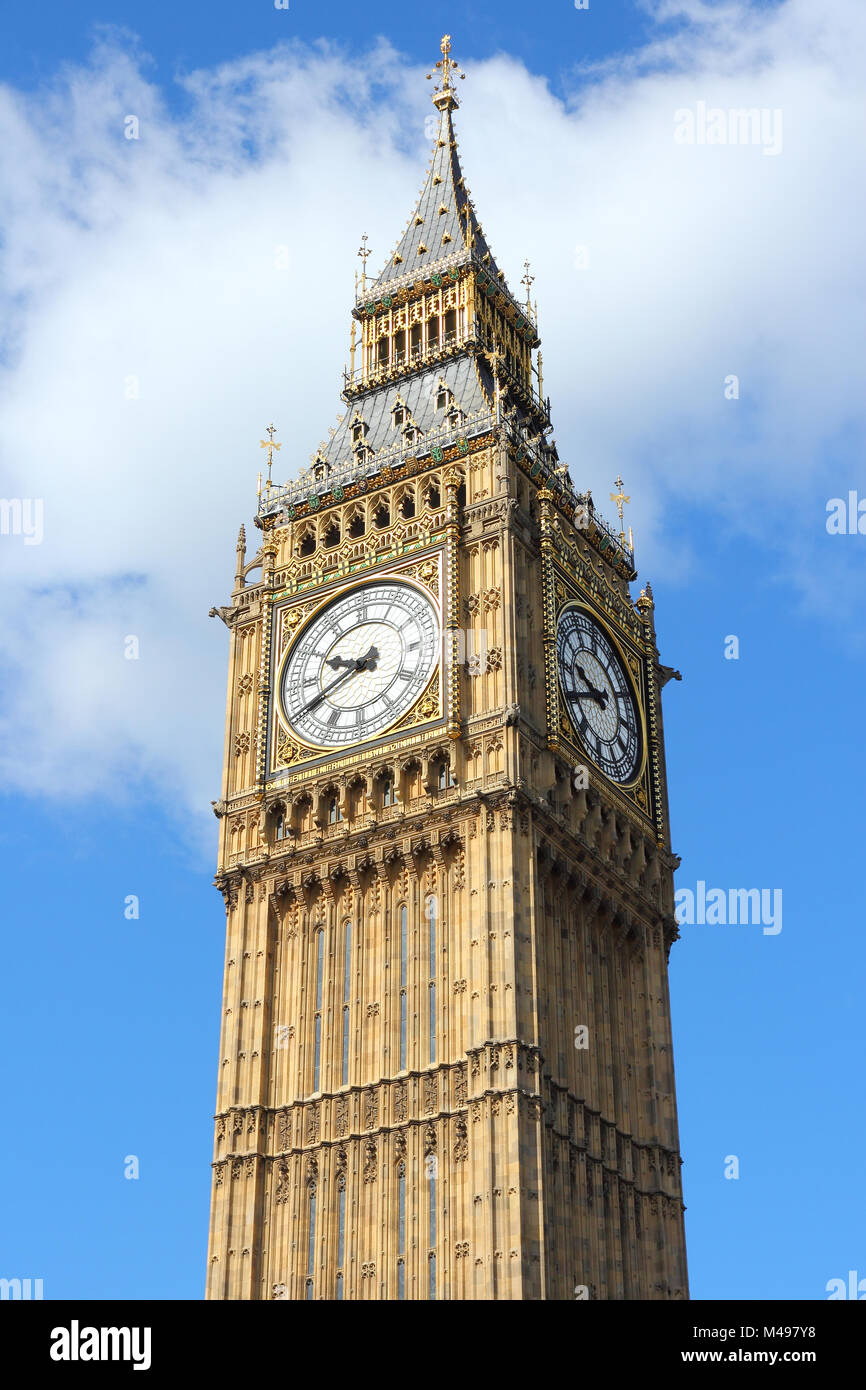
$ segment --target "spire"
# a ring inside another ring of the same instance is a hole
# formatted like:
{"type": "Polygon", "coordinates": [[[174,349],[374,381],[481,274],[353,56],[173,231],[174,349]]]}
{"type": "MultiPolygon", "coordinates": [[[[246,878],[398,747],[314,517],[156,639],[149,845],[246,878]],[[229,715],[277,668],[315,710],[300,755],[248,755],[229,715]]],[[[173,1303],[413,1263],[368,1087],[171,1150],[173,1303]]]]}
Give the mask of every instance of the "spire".
{"type": "Polygon", "coordinates": [[[441,43],[442,58],[434,67],[441,75],[431,97],[440,114],[439,126],[426,179],[413,214],[394,252],[377,279],[367,283],[366,298],[375,300],[399,281],[409,283],[426,278],[437,271],[475,260],[507,292],[503,277],[496,265],[466,187],[459,159],[451,114],[459,105],[452,80],[459,65],[450,58],[451,37],[445,34],[441,43]]]}

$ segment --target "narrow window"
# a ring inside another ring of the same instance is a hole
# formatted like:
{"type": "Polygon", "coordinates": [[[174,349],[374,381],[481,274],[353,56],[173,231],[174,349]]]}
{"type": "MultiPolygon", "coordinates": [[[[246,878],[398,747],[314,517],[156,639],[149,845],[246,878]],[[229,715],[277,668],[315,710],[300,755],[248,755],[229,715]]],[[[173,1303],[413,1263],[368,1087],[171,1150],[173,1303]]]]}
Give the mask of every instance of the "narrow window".
{"type": "Polygon", "coordinates": [[[338,1280],[342,1280],[342,1270],[345,1254],[345,1208],[346,1202],[345,1179],[343,1179],[339,1192],[338,1203],[338,1258],[337,1262],[339,1271],[338,1280]]]}
{"type": "Polygon", "coordinates": [[[449,765],[444,761],[439,764],[438,781],[438,785],[439,789],[447,789],[449,784],[448,773],[449,765]]]}
{"type": "Polygon", "coordinates": [[[417,358],[420,354],[422,349],[422,325],[419,323],[414,323],[410,330],[410,354],[413,359],[417,358]]]}
{"type": "Polygon", "coordinates": [[[328,821],[331,825],[339,823],[343,819],[338,797],[334,796],[329,799],[328,814],[328,821]]]}
{"type": "Polygon", "coordinates": [[[316,932],[317,947],[316,976],[316,1002],[314,1048],[314,1070],[313,1091],[318,1093],[320,1086],[322,1007],[323,979],[324,933],[321,929],[316,932]]]}
{"type": "Polygon", "coordinates": [[[401,1163],[398,1172],[398,1300],[405,1300],[405,1238],[406,1216],[406,1191],[405,1164],[401,1163]]]}
{"type": "Polygon", "coordinates": [[[389,341],[388,337],[382,337],[378,343],[378,362],[379,366],[387,366],[389,357],[389,341]]]}
{"type": "Polygon", "coordinates": [[[316,1223],[316,1192],[315,1185],[311,1185],[309,1191],[309,1233],[308,1256],[308,1267],[306,1285],[306,1299],[311,1301],[314,1297],[315,1245],[316,1223]]]}
{"type": "Polygon", "coordinates": [[[382,803],[383,807],[389,807],[394,805],[394,783],[392,777],[389,775],[382,778],[382,803]]]}
{"type": "Polygon", "coordinates": [[[399,1070],[406,1070],[407,1041],[407,909],[404,904],[400,909],[400,1057],[399,1070]]]}
{"type": "Polygon", "coordinates": [[[341,1081],[343,1085],[348,1084],[350,1026],[351,955],[351,935],[352,925],[350,920],[346,920],[344,927],[344,972],[342,1022],[343,1029],[342,1044],[342,1064],[341,1081]]]}
{"type": "Polygon", "coordinates": [[[457,324],[456,311],[452,309],[446,312],[445,317],[445,336],[446,344],[452,343],[456,338],[456,330],[457,324]]]}
{"type": "Polygon", "coordinates": [[[428,346],[432,348],[438,347],[440,336],[440,320],[438,316],[433,316],[427,322],[427,336],[428,346]]]}
{"type": "Polygon", "coordinates": [[[429,1251],[428,1255],[429,1273],[429,1300],[436,1300],[436,1257],[435,1250],[437,1234],[436,1209],[436,1154],[430,1154],[426,1161],[429,1175],[428,1180],[429,1202],[429,1251]]]}
{"type": "Polygon", "coordinates": [[[436,896],[430,896],[427,901],[426,910],[428,925],[428,944],[429,948],[428,967],[429,972],[428,995],[429,1039],[429,1063],[436,1063],[436,971],[437,967],[436,952],[437,921],[438,909],[436,896]]]}

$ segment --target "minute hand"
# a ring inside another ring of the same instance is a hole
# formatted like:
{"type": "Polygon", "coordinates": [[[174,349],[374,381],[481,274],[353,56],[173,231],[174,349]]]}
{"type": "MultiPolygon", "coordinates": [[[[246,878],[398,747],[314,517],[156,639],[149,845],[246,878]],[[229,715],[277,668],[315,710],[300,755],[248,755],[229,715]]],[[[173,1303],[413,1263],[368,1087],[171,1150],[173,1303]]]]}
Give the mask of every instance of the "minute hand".
{"type": "Polygon", "coordinates": [[[364,657],[356,660],[349,668],[338,676],[327,686],[322,690],[297,713],[301,714],[306,713],[313,709],[325,699],[328,694],[351,675],[363,670],[371,658],[369,654],[364,657]]]}

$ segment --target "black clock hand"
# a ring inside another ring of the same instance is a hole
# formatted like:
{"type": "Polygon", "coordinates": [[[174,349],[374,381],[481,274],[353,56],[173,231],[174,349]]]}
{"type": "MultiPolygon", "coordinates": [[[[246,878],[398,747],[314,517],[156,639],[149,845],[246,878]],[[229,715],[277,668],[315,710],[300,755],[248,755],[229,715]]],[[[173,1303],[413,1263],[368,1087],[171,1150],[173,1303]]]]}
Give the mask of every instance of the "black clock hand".
{"type": "Polygon", "coordinates": [[[588,698],[592,699],[603,708],[606,707],[608,696],[606,691],[600,692],[593,690],[588,691],[574,692],[574,699],[588,698]]]}
{"type": "Polygon", "coordinates": [[[592,698],[604,708],[608,700],[608,692],[599,690],[594,687],[582,667],[578,663],[576,670],[580,678],[586,683],[589,688],[588,692],[577,692],[578,698],[589,695],[592,698]]]}
{"type": "Polygon", "coordinates": [[[365,656],[346,662],[348,669],[338,676],[297,713],[304,714],[317,707],[333,689],[348,677],[365,669],[375,669],[375,662],[378,657],[378,652],[374,645],[369,650],[365,656]]]}
{"type": "Polygon", "coordinates": [[[368,656],[354,661],[348,670],[341,673],[298,712],[299,715],[306,713],[317,707],[326,697],[326,696],[349,676],[364,669],[370,659],[369,653],[368,656]]]}

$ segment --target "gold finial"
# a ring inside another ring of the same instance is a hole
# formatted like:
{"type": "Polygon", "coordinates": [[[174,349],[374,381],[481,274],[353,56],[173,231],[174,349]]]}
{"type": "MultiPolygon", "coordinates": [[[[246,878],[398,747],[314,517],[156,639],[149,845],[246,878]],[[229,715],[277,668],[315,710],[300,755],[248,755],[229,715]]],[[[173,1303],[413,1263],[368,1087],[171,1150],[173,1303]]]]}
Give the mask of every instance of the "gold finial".
{"type": "Polygon", "coordinates": [[[625,495],[623,491],[623,481],[619,474],[615,482],[615,486],[620,490],[615,494],[610,494],[610,499],[616,504],[618,513],[620,528],[620,539],[624,549],[626,545],[626,537],[623,525],[623,515],[624,505],[630,502],[630,496],[625,495]]]}
{"type": "Polygon", "coordinates": [[[362,269],[361,284],[362,294],[366,289],[366,262],[371,253],[371,249],[367,247],[368,236],[365,232],[361,239],[361,246],[358,251],[357,255],[362,260],[362,269]]]}
{"type": "MultiPolygon", "coordinates": [[[[272,423],[267,428],[268,440],[260,440],[260,447],[268,449],[267,466],[268,473],[267,482],[267,488],[270,489],[271,485],[271,473],[273,457],[273,450],[281,450],[281,444],[274,442],[273,436],[276,431],[272,423]]],[[[259,491],[261,491],[261,474],[260,476],[259,491]]]]}
{"type": "Polygon", "coordinates": [[[434,104],[440,110],[457,108],[458,103],[451,79],[452,73],[458,72],[461,79],[465,79],[465,74],[459,70],[459,64],[454,60],[450,59],[451,41],[451,36],[446,34],[442,38],[440,46],[443,57],[435,65],[433,72],[427,74],[427,80],[432,79],[435,71],[439,70],[441,74],[441,81],[434,90],[432,98],[434,104]]]}
{"type": "Polygon", "coordinates": [[[536,277],[530,274],[530,263],[527,259],[524,263],[525,274],[521,282],[526,287],[526,302],[527,308],[531,313],[530,292],[531,285],[534,281],[536,277]]]}

